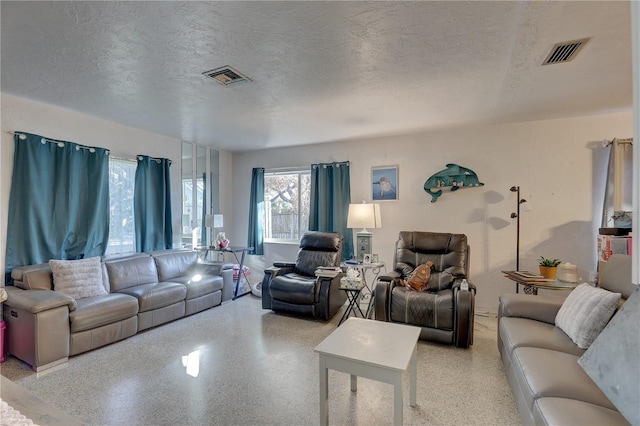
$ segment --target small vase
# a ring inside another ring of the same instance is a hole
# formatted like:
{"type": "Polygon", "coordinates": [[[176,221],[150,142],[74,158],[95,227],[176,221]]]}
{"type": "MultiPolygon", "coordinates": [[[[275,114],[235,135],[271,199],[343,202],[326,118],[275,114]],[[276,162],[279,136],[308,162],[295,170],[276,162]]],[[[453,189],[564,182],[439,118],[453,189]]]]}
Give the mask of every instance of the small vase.
{"type": "Polygon", "coordinates": [[[558,267],[548,267],[540,265],[539,266],[540,274],[546,278],[554,280],[556,280],[557,276],[558,267]]]}

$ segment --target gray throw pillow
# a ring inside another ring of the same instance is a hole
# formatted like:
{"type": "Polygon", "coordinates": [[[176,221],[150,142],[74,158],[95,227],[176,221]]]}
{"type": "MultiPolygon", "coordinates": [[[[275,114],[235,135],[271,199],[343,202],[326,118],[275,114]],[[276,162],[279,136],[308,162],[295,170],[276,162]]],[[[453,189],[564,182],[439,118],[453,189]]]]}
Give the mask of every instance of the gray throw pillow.
{"type": "Polygon", "coordinates": [[[600,288],[596,288],[585,283],[578,286],[571,292],[563,303],[555,319],[555,324],[567,334],[580,349],[587,349],[605,327],[615,311],[621,297],[621,293],[614,293],[600,288]]]}
{"type": "Polygon", "coordinates": [[[106,290],[103,284],[102,270],[100,257],[94,257],[90,258],[77,260],[50,260],[49,262],[53,275],[54,290],[67,295],[75,299],[79,299],[107,294],[106,290]]]}

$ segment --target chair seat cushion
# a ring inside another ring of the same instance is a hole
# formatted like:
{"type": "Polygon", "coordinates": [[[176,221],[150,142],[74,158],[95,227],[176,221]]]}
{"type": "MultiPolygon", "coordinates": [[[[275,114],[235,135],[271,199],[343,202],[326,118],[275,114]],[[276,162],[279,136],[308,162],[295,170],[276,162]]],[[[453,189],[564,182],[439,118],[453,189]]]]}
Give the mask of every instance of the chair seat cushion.
{"type": "Polygon", "coordinates": [[[170,281],[179,283],[187,287],[186,300],[194,299],[207,294],[213,293],[223,288],[223,278],[219,276],[207,276],[199,274],[189,275],[175,277],[170,281]]]}
{"type": "Polygon", "coordinates": [[[120,321],[137,315],[138,311],[138,303],[136,299],[130,295],[114,293],[110,293],[106,295],[77,299],[77,308],[69,313],[70,329],[71,333],[74,333],[95,328],[120,321]]]}
{"type": "Polygon", "coordinates": [[[156,282],[127,288],[119,292],[128,294],[137,298],[139,306],[139,312],[144,312],[171,305],[178,302],[185,300],[187,291],[186,287],[180,283],[168,282],[156,282]]]}
{"type": "Polygon", "coordinates": [[[270,292],[273,299],[279,300],[295,304],[313,304],[317,302],[316,289],[317,278],[315,276],[311,277],[300,275],[292,272],[281,276],[276,276],[272,281],[270,285],[270,292]]]}
{"type": "Polygon", "coordinates": [[[417,292],[401,286],[397,286],[392,289],[391,306],[391,321],[407,323],[408,324],[444,330],[453,330],[453,290],[446,290],[435,292],[417,292]]]}

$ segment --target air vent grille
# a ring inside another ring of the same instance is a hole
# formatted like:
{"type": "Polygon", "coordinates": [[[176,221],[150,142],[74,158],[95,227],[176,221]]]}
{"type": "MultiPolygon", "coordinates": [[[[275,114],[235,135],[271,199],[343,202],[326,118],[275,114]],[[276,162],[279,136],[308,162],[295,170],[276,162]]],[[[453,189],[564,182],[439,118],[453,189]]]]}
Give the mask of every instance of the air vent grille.
{"type": "Polygon", "coordinates": [[[243,74],[229,66],[225,66],[204,72],[203,75],[214,80],[218,83],[224,86],[244,81],[253,81],[243,74]]]}
{"type": "Polygon", "coordinates": [[[547,56],[542,65],[561,63],[568,62],[574,59],[578,53],[584,46],[589,39],[588,37],[584,39],[576,40],[565,42],[555,44],[547,56]]]}

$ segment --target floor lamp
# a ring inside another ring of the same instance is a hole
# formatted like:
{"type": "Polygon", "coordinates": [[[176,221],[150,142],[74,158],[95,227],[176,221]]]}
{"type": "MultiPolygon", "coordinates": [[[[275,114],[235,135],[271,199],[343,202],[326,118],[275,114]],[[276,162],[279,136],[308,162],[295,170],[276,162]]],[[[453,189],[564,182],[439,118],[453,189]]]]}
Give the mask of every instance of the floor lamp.
{"type": "Polygon", "coordinates": [[[517,207],[516,212],[512,212],[510,218],[517,218],[517,227],[516,250],[516,271],[520,270],[519,262],[520,252],[520,222],[521,204],[528,202],[524,199],[520,198],[520,186],[512,186],[510,189],[511,192],[517,192],[517,207]]]}

